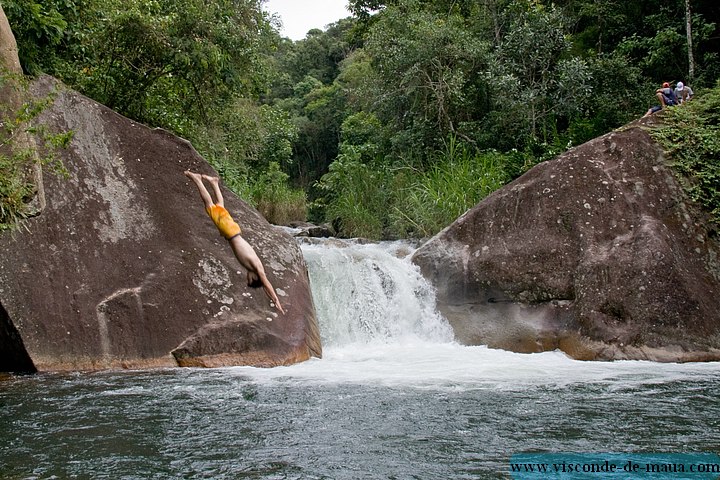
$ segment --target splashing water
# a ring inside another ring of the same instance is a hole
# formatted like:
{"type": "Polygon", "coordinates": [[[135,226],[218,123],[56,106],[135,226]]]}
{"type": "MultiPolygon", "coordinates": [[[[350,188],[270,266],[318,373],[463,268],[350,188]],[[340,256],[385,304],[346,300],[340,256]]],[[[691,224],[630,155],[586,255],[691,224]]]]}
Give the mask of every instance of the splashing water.
{"type": "Polygon", "coordinates": [[[436,310],[434,290],[422,276],[417,266],[410,262],[411,247],[407,243],[396,242],[379,244],[350,244],[345,248],[329,248],[323,245],[304,245],[303,250],[308,266],[324,346],[329,348],[354,344],[405,344],[415,342],[445,343],[453,341],[453,334],[450,326],[436,310]]]}
{"type": "Polygon", "coordinates": [[[464,346],[454,342],[452,329],[436,308],[434,290],[410,259],[415,248],[404,242],[387,242],[368,244],[331,240],[302,245],[309,272],[323,345],[323,360],[315,359],[296,365],[274,369],[237,368],[238,373],[250,374],[257,382],[293,378],[300,382],[348,383],[429,388],[438,390],[488,388],[512,390],[537,385],[562,386],[581,383],[631,382],[635,383],[675,381],[679,379],[718,374],[718,364],[658,364],[640,361],[606,362],[587,362],[572,360],[561,351],[521,354],[479,346],[464,346]]]}

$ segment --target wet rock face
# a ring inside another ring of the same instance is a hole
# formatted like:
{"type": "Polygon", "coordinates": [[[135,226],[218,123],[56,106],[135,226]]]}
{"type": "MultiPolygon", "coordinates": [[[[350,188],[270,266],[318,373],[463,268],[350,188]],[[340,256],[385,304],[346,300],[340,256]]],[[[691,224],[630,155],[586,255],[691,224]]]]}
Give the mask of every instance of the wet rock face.
{"type": "MultiPolygon", "coordinates": [[[[270,366],[292,363],[322,354],[305,262],[298,246],[287,233],[269,224],[253,209],[224,188],[225,205],[242,227],[244,236],[257,251],[287,313],[283,316],[274,308],[262,290],[246,286],[246,274],[204,210],[196,188],[183,173],[185,169],[215,174],[189,143],[166,132],[139,125],[70,90],[61,90],[53,106],[43,113],[42,121],[52,132],[74,131],[74,138],[69,149],[57,153],[70,173],[67,178],[46,171],[43,176],[46,206],[40,214],[26,221],[21,230],[0,235],[0,303],[6,315],[0,315],[0,344],[15,337],[14,345],[40,370],[91,369],[118,367],[255,365],[270,366]]],[[[47,76],[35,84],[36,95],[45,95],[56,83],[47,76]]]]}
{"type": "Polygon", "coordinates": [[[439,308],[452,324],[459,342],[479,344],[521,352],[560,349],[578,359],[645,359],[675,361],[720,359],[720,283],[718,277],[718,243],[708,237],[699,214],[684,195],[658,147],[638,124],[601,137],[537,166],[512,183],[494,193],[420,248],[412,258],[437,288],[439,308]]]}

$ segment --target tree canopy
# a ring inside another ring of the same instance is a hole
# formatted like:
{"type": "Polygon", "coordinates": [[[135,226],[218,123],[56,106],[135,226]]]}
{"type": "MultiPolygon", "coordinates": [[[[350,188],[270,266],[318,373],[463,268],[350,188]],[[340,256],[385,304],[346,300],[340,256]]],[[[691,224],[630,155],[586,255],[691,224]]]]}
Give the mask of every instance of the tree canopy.
{"type": "Polygon", "coordinates": [[[312,220],[333,222],[342,234],[381,237],[424,236],[441,229],[447,212],[457,216],[495,188],[539,162],[641,116],[654,101],[654,90],[663,82],[685,81],[697,92],[714,86],[720,74],[719,7],[714,0],[645,0],[633,2],[582,0],[349,0],[348,5],[353,16],[330,25],[325,31],[314,29],[297,42],[279,36],[275,19],[264,11],[261,0],[8,0],[2,3],[18,41],[22,65],[28,74],[48,73],[123,114],[146,124],[166,128],[192,141],[236,191],[257,204],[292,201],[299,205],[284,211],[309,212],[312,220]],[[461,176],[486,178],[482,186],[461,176]]]}

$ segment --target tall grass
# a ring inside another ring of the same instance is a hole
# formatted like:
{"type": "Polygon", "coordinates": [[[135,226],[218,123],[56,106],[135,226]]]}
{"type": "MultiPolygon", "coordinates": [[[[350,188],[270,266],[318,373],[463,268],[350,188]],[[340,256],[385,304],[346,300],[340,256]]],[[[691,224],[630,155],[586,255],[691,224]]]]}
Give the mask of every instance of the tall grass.
{"type": "Polygon", "coordinates": [[[300,189],[293,189],[288,184],[288,175],[281,171],[278,162],[270,162],[268,169],[259,175],[250,186],[250,197],[255,207],[269,222],[278,225],[286,225],[293,221],[304,221],[307,216],[307,201],[305,192],[300,189]]]}
{"type": "Polygon", "coordinates": [[[360,155],[354,155],[351,149],[346,149],[330,167],[330,171],[318,184],[325,194],[322,198],[326,221],[332,222],[341,237],[364,237],[374,239],[405,238],[411,237],[420,238],[433,235],[451,223],[466,211],[509,180],[504,168],[510,160],[507,156],[496,152],[478,152],[459,143],[452,137],[444,149],[428,161],[429,166],[422,170],[411,167],[391,169],[386,162],[362,163],[360,155]]]}
{"type": "Polygon", "coordinates": [[[395,207],[396,213],[412,226],[410,230],[417,236],[425,237],[433,235],[447,226],[488,195],[510,180],[503,167],[507,161],[507,156],[494,152],[477,152],[459,144],[451,138],[444,151],[439,154],[437,160],[428,168],[413,180],[411,185],[397,201],[395,207]]]}

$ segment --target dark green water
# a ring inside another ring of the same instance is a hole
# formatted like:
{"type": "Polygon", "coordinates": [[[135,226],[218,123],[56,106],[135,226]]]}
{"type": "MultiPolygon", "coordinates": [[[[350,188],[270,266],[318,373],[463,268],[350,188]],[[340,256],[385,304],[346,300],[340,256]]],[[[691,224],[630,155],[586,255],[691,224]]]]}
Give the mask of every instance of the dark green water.
{"type": "MultiPolygon", "coordinates": [[[[580,370],[577,381],[567,378],[567,370],[583,368],[553,353],[535,358],[542,363],[563,365],[565,380],[546,376],[540,382],[527,380],[527,374],[514,381],[511,368],[505,381],[469,381],[397,382],[379,377],[342,379],[344,368],[322,374],[324,368],[332,369],[333,359],[278,373],[245,369],[107,373],[87,375],[47,375],[14,378],[0,383],[0,478],[121,478],[314,479],[507,478],[508,459],[514,452],[577,452],[681,452],[720,451],[720,374],[717,369],[691,366],[666,366],[653,364],[599,365],[601,371],[587,379],[580,370]]],[[[485,361],[496,356],[498,369],[524,366],[514,356],[484,350],[485,361]]]]}

